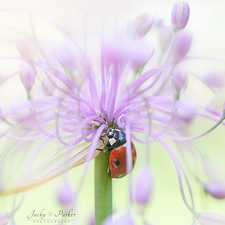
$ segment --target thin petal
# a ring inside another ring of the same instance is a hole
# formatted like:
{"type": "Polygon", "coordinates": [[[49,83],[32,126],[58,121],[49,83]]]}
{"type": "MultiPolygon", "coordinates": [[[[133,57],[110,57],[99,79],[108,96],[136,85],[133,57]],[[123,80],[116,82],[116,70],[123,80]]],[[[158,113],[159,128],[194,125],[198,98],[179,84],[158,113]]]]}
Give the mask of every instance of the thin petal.
{"type": "MultiPolygon", "coordinates": [[[[34,167],[22,174],[14,183],[7,186],[2,190],[1,195],[8,195],[25,191],[32,189],[46,183],[77,166],[82,164],[86,162],[88,154],[91,144],[80,151],[76,146],[70,149],[70,148],[64,146],[56,150],[51,153],[44,159],[34,167]]],[[[102,148],[104,147],[103,143],[100,139],[97,144],[97,148],[102,148]]],[[[98,156],[99,152],[98,150],[95,150],[92,159],[98,156]]]]}

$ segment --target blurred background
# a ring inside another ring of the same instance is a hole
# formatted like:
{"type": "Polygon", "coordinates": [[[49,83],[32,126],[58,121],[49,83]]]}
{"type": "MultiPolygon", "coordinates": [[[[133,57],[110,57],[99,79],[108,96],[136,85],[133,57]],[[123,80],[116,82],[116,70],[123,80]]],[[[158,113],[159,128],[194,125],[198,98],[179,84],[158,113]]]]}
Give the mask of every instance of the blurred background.
{"type": "MultiPolygon", "coordinates": [[[[15,37],[19,34],[31,34],[31,29],[29,21],[29,13],[39,13],[34,15],[34,25],[37,36],[46,40],[59,41],[62,37],[60,31],[48,21],[37,14],[45,15],[61,23],[76,37],[79,44],[87,49],[90,59],[98,70],[100,60],[96,58],[96,54],[99,50],[97,44],[102,30],[109,34],[117,31],[122,32],[128,23],[133,20],[141,13],[148,13],[158,20],[164,20],[165,25],[170,25],[171,11],[175,1],[167,0],[150,1],[134,0],[106,1],[48,0],[44,1],[22,0],[10,0],[6,1],[0,0],[0,56],[20,56],[14,44],[15,37]],[[1,11],[1,9],[17,10],[19,11],[1,11]]],[[[151,147],[151,163],[155,175],[156,183],[154,196],[145,214],[146,221],[156,225],[190,225],[193,217],[183,203],[180,193],[175,169],[171,159],[163,148],[155,142],[151,147]]],[[[225,61],[225,0],[208,1],[198,0],[190,0],[190,18],[186,29],[191,31],[193,38],[192,47],[189,56],[202,56],[214,58],[225,61]]],[[[27,225],[33,223],[27,220],[27,215],[34,211],[39,212],[43,209],[47,212],[55,212],[61,208],[56,199],[56,190],[66,177],[62,176],[40,187],[27,192],[22,206],[15,216],[16,225],[27,225]]],[[[94,214],[94,162],[92,161],[85,179],[84,185],[77,199],[76,216],[76,224],[82,225],[88,224],[94,214]]],[[[195,141],[195,145],[204,150],[210,158],[214,160],[221,169],[225,172],[225,150],[224,127],[220,127],[207,136],[195,141]]],[[[191,77],[187,94],[190,98],[202,103],[211,105],[221,110],[225,99],[225,93],[224,88],[216,95],[195,78],[191,77]]],[[[208,209],[219,212],[225,216],[225,200],[220,201],[205,195],[197,182],[190,175],[197,211],[208,209]]],[[[6,103],[10,101],[21,101],[26,99],[26,93],[22,85],[18,85],[20,77],[16,75],[0,86],[0,104],[6,103]]],[[[128,179],[113,179],[113,206],[115,211],[125,211],[128,207],[128,179]]],[[[211,61],[197,62],[190,67],[200,76],[209,71],[221,71],[225,64],[211,61]]],[[[0,63],[0,81],[5,79],[9,73],[19,66],[18,62],[7,60],[0,63]]],[[[72,186],[77,188],[80,182],[84,167],[80,166],[68,172],[69,181],[72,186]]],[[[211,127],[215,123],[201,120],[195,120],[191,128],[190,134],[197,134],[211,127]]],[[[135,142],[138,156],[137,164],[132,174],[134,178],[142,164],[144,157],[143,150],[145,146],[135,142]]],[[[0,198],[0,210],[11,211],[13,204],[14,196],[0,198]]],[[[157,48],[157,34],[153,28],[148,35],[147,40],[157,48]]],[[[49,143],[42,151],[40,158],[57,147],[54,143],[49,143]]],[[[138,224],[143,224],[134,206],[133,214],[138,224]]],[[[154,67],[154,57],[151,62],[146,69],[154,67]]],[[[5,147],[6,143],[1,142],[1,148],[5,147]]],[[[21,197],[18,195],[17,200],[21,197]]]]}

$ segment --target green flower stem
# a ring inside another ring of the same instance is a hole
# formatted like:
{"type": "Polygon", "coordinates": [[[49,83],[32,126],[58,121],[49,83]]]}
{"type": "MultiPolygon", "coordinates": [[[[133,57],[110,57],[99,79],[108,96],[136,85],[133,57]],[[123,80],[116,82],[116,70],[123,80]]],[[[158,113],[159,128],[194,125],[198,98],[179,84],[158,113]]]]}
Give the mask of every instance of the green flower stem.
{"type": "Polygon", "coordinates": [[[105,218],[112,214],[112,179],[110,173],[106,173],[109,165],[109,158],[110,152],[104,153],[102,152],[96,157],[95,162],[95,225],[101,225],[105,218]]]}

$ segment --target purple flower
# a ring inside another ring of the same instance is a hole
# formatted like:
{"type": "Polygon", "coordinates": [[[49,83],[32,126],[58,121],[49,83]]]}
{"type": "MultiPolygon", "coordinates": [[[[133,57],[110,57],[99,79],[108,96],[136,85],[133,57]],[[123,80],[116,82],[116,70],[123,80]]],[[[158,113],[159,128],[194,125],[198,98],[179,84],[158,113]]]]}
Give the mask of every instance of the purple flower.
{"type": "MultiPolygon", "coordinates": [[[[207,105],[201,104],[189,98],[184,89],[189,87],[189,75],[194,68],[189,62],[200,59],[193,57],[186,57],[191,45],[192,38],[189,32],[185,31],[176,32],[172,43],[172,29],[162,24],[154,29],[159,35],[159,49],[145,37],[152,24],[152,18],[142,13],[131,25],[124,28],[124,32],[116,32],[112,35],[105,34],[103,30],[96,44],[96,51],[88,52],[88,46],[84,47],[60,24],[46,17],[42,17],[61,32],[63,41],[58,43],[54,40],[44,40],[36,34],[31,19],[31,25],[33,32],[33,39],[16,43],[21,57],[5,59],[16,60],[21,63],[21,67],[12,73],[10,77],[20,72],[22,82],[27,90],[33,88],[27,100],[1,105],[0,111],[2,128],[1,137],[12,139],[12,146],[5,156],[4,160],[5,164],[10,164],[12,159],[22,152],[26,156],[30,154],[25,163],[19,162],[25,166],[15,181],[3,187],[2,194],[9,194],[22,192],[39,186],[86,162],[79,191],[83,183],[90,161],[99,155],[100,150],[110,143],[106,133],[109,128],[115,128],[124,132],[126,143],[126,153],[127,157],[124,166],[128,171],[132,171],[131,151],[132,145],[127,143],[139,142],[146,145],[145,157],[147,165],[138,177],[138,181],[135,185],[135,200],[138,204],[147,205],[151,199],[153,192],[154,181],[150,167],[149,156],[150,152],[149,147],[153,142],[158,142],[165,150],[173,161],[177,175],[180,190],[183,202],[196,220],[197,214],[190,182],[180,156],[174,149],[184,150],[194,155],[191,141],[206,135],[221,124],[225,126],[225,109],[221,111],[207,105]],[[215,123],[212,127],[199,134],[189,135],[192,122],[197,117],[204,121],[211,120],[215,123]],[[42,149],[50,142],[55,142],[62,147],[54,149],[41,160],[34,165],[35,160],[42,149]],[[187,186],[190,196],[188,201],[184,190],[184,180],[187,186]],[[157,55],[161,55],[157,61],[157,55]]],[[[177,3],[172,13],[177,28],[184,28],[189,18],[189,6],[183,3],[182,7],[177,3]]],[[[73,204],[75,199],[74,193],[70,187],[65,183],[58,192],[58,200],[62,205],[73,204]]],[[[107,220],[104,224],[135,224],[131,214],[127,213],[114,222],[107,220]]],[[[223,195],[222,187],[208,186],[204,187],[208,193],[219,198],[223,195]]],[[[203,225],[207,219],[203,212],[198,219],[203,225]]],[[[137,153],[141,151],[138,146],[137,153]]]]}

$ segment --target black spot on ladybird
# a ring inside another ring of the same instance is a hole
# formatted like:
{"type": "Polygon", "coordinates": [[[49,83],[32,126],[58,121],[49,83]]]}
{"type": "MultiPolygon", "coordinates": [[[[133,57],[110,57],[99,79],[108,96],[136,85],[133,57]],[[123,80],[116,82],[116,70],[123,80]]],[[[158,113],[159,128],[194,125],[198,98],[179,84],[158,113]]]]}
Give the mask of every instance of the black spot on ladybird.
{"type": "Polygon", "coordinates": [[[114,160],[114,165],[119,166],[120,164],[119,160],[115,161],[114,160]]]}

